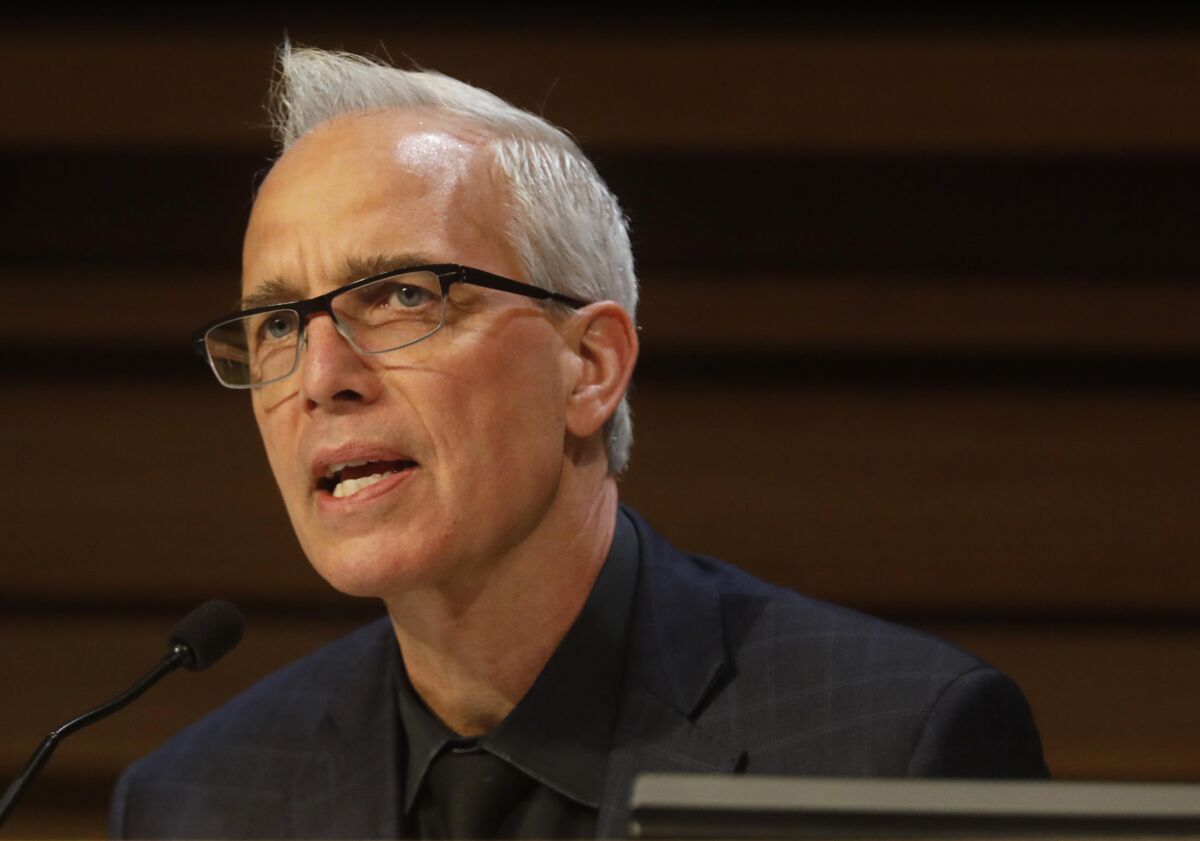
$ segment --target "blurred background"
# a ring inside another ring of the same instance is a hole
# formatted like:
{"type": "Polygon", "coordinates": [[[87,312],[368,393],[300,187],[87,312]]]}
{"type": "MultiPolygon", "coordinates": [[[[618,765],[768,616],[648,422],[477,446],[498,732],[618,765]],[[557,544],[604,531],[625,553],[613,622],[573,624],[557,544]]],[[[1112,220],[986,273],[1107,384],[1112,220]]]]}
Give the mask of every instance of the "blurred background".
{"type": "Polygon", "coordinates": [[[1013,674],[1032,701],[1053,773],[1061,779],[1200,780],[1200,522],[1200,260],[1193,207],[1200,183],[1200,27],[1196,17],[1143,10],[1118,14],[984,13],[949,19],[864,11],[828,14],[589,12],[531,14],[460,6],[456,12],[375,12],[352,2],[323,13],[264,9],[194,19],[36,10],[7,19],[0,31],[0,309],[1,425],[14,481],[0,509],[0,783],[10,780],[49,729],[121,690],[164,653],[166,630],[194,604],[218,595],[239,602],[249,618],[244,645],[205,675],[177,674],[129,710],[65,742],[3,832],[8,837],[99,837],[110,787],[122,766],[269,671],[380,613],[378,605],[333,594],[302,559],[266,465],[245,396],[219,389],[187,344],[191,329],[229,309],[238,293],[240,238],[254,187],[273,155],[261,108],[283,32],[300,44],[351,49],[443,71],[485,87],[573,131],[628,209],[642,279],[644,352],[633,394],[638,440],[622,494],[680,547],[722,557],[785,585],[948,637],[1013,674]]]}

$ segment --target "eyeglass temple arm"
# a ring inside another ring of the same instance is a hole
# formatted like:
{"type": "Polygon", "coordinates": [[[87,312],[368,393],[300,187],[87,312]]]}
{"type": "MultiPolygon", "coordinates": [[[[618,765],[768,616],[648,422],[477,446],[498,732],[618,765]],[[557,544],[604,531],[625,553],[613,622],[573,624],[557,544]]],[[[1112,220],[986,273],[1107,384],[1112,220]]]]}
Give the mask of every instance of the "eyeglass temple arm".
{"type": "Polygon", "coordinates": [[[578,308],[588,305],[585,301],[528,284],[513,280],[481,270],[464,270],[459,277],[461,281],[472,284],[509,292],[532,298],[544,300],[552,300],[569,305],[574,308],[578,308]]]}

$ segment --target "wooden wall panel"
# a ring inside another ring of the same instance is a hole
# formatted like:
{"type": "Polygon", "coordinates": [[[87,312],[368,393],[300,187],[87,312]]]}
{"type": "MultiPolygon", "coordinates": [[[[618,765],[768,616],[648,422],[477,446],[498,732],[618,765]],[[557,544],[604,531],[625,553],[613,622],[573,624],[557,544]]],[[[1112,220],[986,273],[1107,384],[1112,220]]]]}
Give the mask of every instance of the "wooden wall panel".
{"type": "Polygon", "coordinates": [[[917,352],[945,357],[1014,352],[1124,354],[1193,354],[1200,348],[1193,315],[1200,310],[1200,287],[1181,278],[1061,278],[1053,276],[939,276],[884,273],[849,275],[741,275],[731,271],[727,274],[683,273],[643,276],[639,318],[643,348],[649,353],[688,353],[710,356],[750,349],[768,355],[848,351],[880,357],[917,352]],[[729,316],[734,303],[739,315],[729,316]]]}
{"type": "MultiPolygon", "coordinates": [[[[19,733],[0,742],[0,764],[7,775],[16,770],[50,729],[124,690],[167,653],[167,632],[183,616],[160,610],[146,615],[120,616],[70,615],[10,615],[0,619],[0,631],[6,639],[21,639],[21,645],[5,645],[2,671],[21,692],[5,694],[3,719],[8,733],[19,733]]],[[[132,707],[66,740],[55,753],[53,770],[64,775],[111,777],[112,771],[158,745],[173,733],[277,668],[352,630],[360,622],[344,619],[315,619],[300,610],[271,614],[247,609],[246,637],[234,652],[204,672],[177,671],[132,707]]],[[[381,608],[371,606],[372,615],[382,615],[381,608]]]]}
{"type": "MultiPolygon", "coordinates": [[[[390,19],[384,11],[364,25],[321,21],[289,28],[293,41],[407,58],[487,88],[566,127],[590,147],[750,149],[768,152],[806,148],[873,150],[1002,151],[1194,150],[1200,146],[1200,126],[1190,117],[1200,73],[1194,32],[1129,32],[1122,37],[977,31],[841,32],[799,25],[774,29],[696,28],[580,27],[496,27],[485,30],[390,19]]],[[[262,137],[260,105],[280,25],[235,25],[222,33],[184,27],[150,29],[99,23],[86,30],[9,27],[0,37],[0,95],[21,118],[0,122],[0,141],[25,144],[257,145],[262,137]]]]}
{"type": "Polygon", "coordinates": [[[1157,780],[1200,781],[1200,720],[1190,699],[1200,698],[1200,634],[1195,627],[1160,625],[1050,624],[930,624],[926,629],[968,648],[1016,677],[1031,702],[1053,776],[1059,779],[1157,780]]]}
{"type": "Polygon", "coordinates": [[[1190,397],[1146,400],[1144,395],[1110,396],[975,392],[874,394],[801,388],[792,393],[725,388],[719,396],[699,390],[647,390],[634,403],[641,436],[625,495],[681,545],[742,563],[768,578],[808,592],[890,613],[1029,614],[1195,612],[1197,535],[1193,516],[1199,452],[1190,441],[1200,403],[1190,397]]]}
{"type": "MultiPolygon", "coordinates": [[[[1063,280],[1148,277],[1184,279],[1200,275],[1200,256],[1190,242],[1191,185],[1200,180],[1200,156],[1194,153],[1125,155],[911,154],[805,152],[771,155],[735,151],[683,152],[596,149],[588,150],[630,217],[637,263],[645,274],[735,272],[740,276],[932,275],[970,278],[1059,276],[1063,280]]],[[[64,150],[44,147],[0,147],[0,166],[9,170],[2,208],[7,226],[0,242],[0,260],[18,269],[92,270],[118,267],[208,269],[236,276],[253,186],[269,166],[266,151],[180,148],[64,150]]]]}
{"type": "Polygon", "coordinates": [[[31,562],[12,566],[6,571],[5,597],[50,600],[197,600],[222,594],[254,599],[322,599],[327,588],[303,563],[261,449],[245,394],[151,381],[144,383],[58,384],[29,385],[10,403],[16,470],[39,488],[26,487],[1,517],[13,557],[29,558],[31,562]]]}
{"type": "MultiPolygon", "coordinates": [[[[821,596],[901,616],[987,613],[1193,615],[1200,609],[1200,582],[1191,565],[1200,548],[1191,508],[1200,494],[1200,395],[1066,394],[980,389],[922,393],[850,390],[827,386],[772,388],[650,382],[636,391],[633,402],[639,438],[622,494],[683,547],[729,559],[775,581],[821,596]]],[[[0,397],[0,429],[13,446],[7,460],[21,483],[0,516],[12,559],[4,574],[6,600],[54,604],[93,599],[185,602],[219,594],[265,603],[339,604],[303,561],[268,471],[245,397],[200,380],[193,385],[150,381],[26,385],[0,397]]]]}
{"type": "MultiPolygon", "coordinates": [[[[1200,333],[1195,328],[1195,314],[1200,311],[1200,286],[1184,277],[933,276],[896,273],[825,274],[677,271],[642,274],[638,317],[643,353],[713,357],[750,351],[764,356],[846,351],[885,357],[919,352],[949,358],[987,353],[1053,353],[1187,356],[1200,353],[1200,333]]],[[[4,343],[34,343],[41,349],[116,346],[181,358],[194,328],[233,309],[241,289],[236,267],[223,271],[169,265],[159,267],[46,269],[33,267],[0,269],[0,305],[6,316],[4,343]]]]}
{"type": "MultiPolygon", "coordinates": [[[[63,741],[43,774],[29,789],[4,831],[7,838],[103,838],[106,806],[118,770],[206,712],[276,668],[349,630],[352,622],[312,620],[299,610],[289,617],[264,618],[249,612],[245,639],[236,651],[203,673],[180,672],[170,676],[131,707],[63,741]]],[[[0,720],[4,720],[5,738],[0,741],[0,779],[12,779],[47,731],[123,690],[166,653],[166,633],[179,617],[161,610],[106,618],[85,614],[72,617],[68,611],[43,616],[0,615],[0,672],[6,676],[6,691],[0,697],[0,720]]]]}

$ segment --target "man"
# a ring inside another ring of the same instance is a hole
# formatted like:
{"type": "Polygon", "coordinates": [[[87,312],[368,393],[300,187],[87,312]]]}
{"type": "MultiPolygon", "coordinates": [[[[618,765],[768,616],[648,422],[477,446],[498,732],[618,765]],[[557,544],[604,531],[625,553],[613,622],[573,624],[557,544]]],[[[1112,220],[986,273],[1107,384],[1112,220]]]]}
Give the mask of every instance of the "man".
{"type": "Polygon", "coordinates": [[[644,770],[777,774],[1025,776],[1045,774],[1038,736],[1021,692],[1001,674],[948,644],[763,584],[720,562],[683,555],[618,500],[616,479],[627,463],[632,431],[625,396],[637,357],[636,284],[623,214],[590,164],[564,133],[484,92],[436,74],[402,72],[354,57],[284,48],[276,100],[283,151],[256,198],[244,243],[242,310],[201,330],[200,341],[220,382],[246,390],[293,526],[309,561],[337,590],[382,599],[389,617],[275,674],[126,771],[115,792],[110,830],[115,837],[578,837],[624,835],[631,779],[644,770]]]}

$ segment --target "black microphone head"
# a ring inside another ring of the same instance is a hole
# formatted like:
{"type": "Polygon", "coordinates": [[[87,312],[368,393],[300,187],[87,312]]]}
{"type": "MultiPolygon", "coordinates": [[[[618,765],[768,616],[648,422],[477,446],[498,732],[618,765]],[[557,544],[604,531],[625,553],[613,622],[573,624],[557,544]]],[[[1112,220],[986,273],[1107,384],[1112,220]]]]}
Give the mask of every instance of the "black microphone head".
{"type": "Polygon", "coordinates": [[[232,602],[221,600],[212,600],[201,605],[188,614],[172,629],[168,637],[169,646],[182,645],[189,651],[181,665],[193,671],[203,670],[234,648],[242,638],[244,619],[240,610],[232,602]]]}

